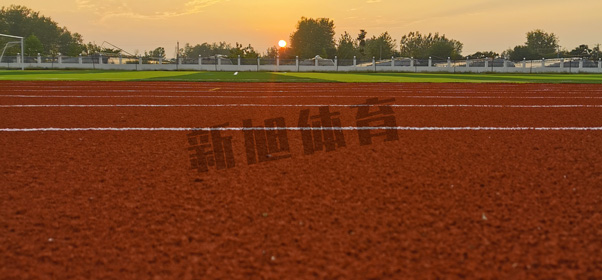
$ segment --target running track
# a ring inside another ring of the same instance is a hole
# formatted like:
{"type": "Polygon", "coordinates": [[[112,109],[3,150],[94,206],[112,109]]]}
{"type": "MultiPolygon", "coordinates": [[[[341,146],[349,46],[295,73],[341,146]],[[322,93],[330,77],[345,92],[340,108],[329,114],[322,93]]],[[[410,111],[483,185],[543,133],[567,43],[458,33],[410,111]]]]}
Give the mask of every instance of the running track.
{"type": "Polygon", "coordinates": [[[424,278],[601,278],[602,264],[602,188],[602,87],[598,85],[492,84],[313,84],[102,82],[0,82],[0,147],[2,186],[0,197],[0,274],[12,278],[151,278],[156,279],[241,278],[339,278],[343,279],[424,278]],[[287,124],[272,129],[287,133],[291,157],[251,165],[247,164],[243,121],[250,119],[255,126],[270,118],[282,118],[287,124]],[[231,136],[236,166],[228,169],[199,172],[191,168],[188,135],[191,129],[218,131],[224,136],[231,136]],[[300,111],[309,109],[313,116],[325,105],[339,118],[346,145],[335,150],[304,154],[301,133],[309,128],[299,126],[300,111]],[[397,130],[399,140],[387,142],[376,136],[371,145],[359,146],[356,115],[360,107],[378,108],[364,103],[370,98],[388,101],[397,122],[381,131],[397,130]]]}

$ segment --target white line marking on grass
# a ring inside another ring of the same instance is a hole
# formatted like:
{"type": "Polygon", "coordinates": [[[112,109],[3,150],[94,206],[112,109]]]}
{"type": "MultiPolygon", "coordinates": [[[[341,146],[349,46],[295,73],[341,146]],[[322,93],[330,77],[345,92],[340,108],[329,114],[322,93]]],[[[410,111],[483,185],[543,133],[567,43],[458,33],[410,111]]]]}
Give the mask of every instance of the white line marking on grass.
{"type": "Polygon", "coordinates": [[[0,128],[0,132],[62,132],[85,131],[254,131],[258,130],[262,131],[267,130],[308,131],[306,130],[342,130],[347,131],[370,130],[390,130],[413,131],[602,131],[602,127],[404,127],[400,126],[396,127],[351,127],[325,127],[321,128],[305,127],[270,127],[266,128],[262,127],[174,127],[124,127],[120,128],[112,127],[67,128],[0,128]]]}
{"type": "Polygon", "coordinates": [[[402,108],[454,108],[458,107],[463,108],[602,108],[602,105],[582,105],[584,104],[566,105],[490,105],[468,104],[392,104],[388,105],[374,104],[17,104],[15,105],[0,105],[0,108],[43,108],[64,107],[69,108],[78,107],[82,108],[93,107],[176,107],[322,107],[326,106],[335,107],[369,107],[386,106],[402,108]]]}

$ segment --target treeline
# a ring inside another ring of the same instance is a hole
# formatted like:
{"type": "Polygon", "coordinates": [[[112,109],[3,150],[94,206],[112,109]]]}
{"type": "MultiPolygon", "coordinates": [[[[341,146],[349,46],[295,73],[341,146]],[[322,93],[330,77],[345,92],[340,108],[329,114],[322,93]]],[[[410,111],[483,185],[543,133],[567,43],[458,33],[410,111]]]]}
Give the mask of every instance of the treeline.
{"type": "MultiPolygon", "coordinates": [[[[0,8],[0,34],[5,34],[24,37],[24,54],[27,56],[37,56],[38,53],[45,56],[55,56],[59,54],[69,56],[88,55],[100,53],[119,53],[121,50],[106,47],[102,47],[92,42],[84,43],[82,35],[78,33],[72,33],[65,27],[61,27],[54,21],[50,18],[42,15],[40,13],[26,7],[17,5],[0,8]]],[[[5,50],[5,55],[15,55],[20,52],[20,48],[15,45],[5,50]]],[[[4,49],[7,42],[16,40],[0,36],[0,49],[4,49]]]]}
{"type": "MultiPolygon", "coordinates": [[[[271,47],[262,54],[258,53],[250,44],[245,46],[237,43],[233,46],[227,42],[194,44],[187,43],[175,52],[177,57],[197,58],[199,56],[208,57],[218,55],[231,58],[240,58],[274,57],[279,56],[284,59],[291,59],[297,56],[303,59],[318,55],[323,58],[351,59],[355,57],[359,59],[386,59],[392,57],[412,57],[418,59],[427,59],[431,57],[436,60],[474,58],[497,58],[502,57],[514,60],[560,57],[580,57],[597,60],[602,57],[599,43],[591,48],[587,45],[583,44],[571,50],[561,49],[558,43],[559,39],[554,33],[547,33],[541,29],[528,32],[525,44],[514,47],[499,54],[493,51],[481,51],[466,56],[462,55],[463,43],[439,33],[423,34],[417,31],[404,35],[397,41],[387,32],[370,36],[368,31],[362,29],[355,35],[345,32],[335,39],[335,22],[327,18],[310,18],[302,17],[297,24],[296,28],[290,37],[288,48],[271,47]]],[[[11,5],[0,10],[0,33],[25,37],[25,55],[34,57],[38,54],[55,56],[59,53],[69,56],[102,54],[129,54],[120,49],[100,46],[92,42],[84,43],[82,35],[70,32],[67,28],[61,27],[51,19],[23,6],[11,5]]],[[[167,54],[164,47],[158,47],[153,50],[143,52],[142,56],[146,57],[165,58],[167,54]]],[[[15,55],[21,50],[16,46],[6,49],[6,55],[15,55]]],[[[7,41],[15,41],[8,38],[0,38],[0,48],[4,48],[7,41]]]]}
{"type": "Polygon", "coordinates": [[[550,58],[559,57],[578,57],[596,60],[602,57],[600,43],[591,48],[585,44],[580,45],[572,50],[561,49],[558,43],[558,37],[553,33],[548,33],[539,29],[531,31],[526,34],[527,40],[524,45],[520,45],[499,54],[493,51],[480,51],[466,56],[462,55],[463,43],[436,33],[423,34],[417,31],[408,33],[400,38],[398,47],[396,42],[387,31],[377,36],[368,37],[366,30],[361,30],[355,37],[344,31],[336,41],[334,30],[335,26],[332,20],[325,18],[313,19],[303,17],[298,23],[295,32],[290,36],[291,47],[280,51],[275,46],[268,51],[268,55],[290,57],[297,56],[305,58],[317,55],[328,58],[336,56],[341,59],[348,59],[354,57],[361,59],[370,59],[374,57],[378,59],[386,59],[392,56],[401,57],[411,57],[419,59],[425,59],[432,58],[437,60],[469,58],[473,59],[492,58],[507,58],[513,60],[550,58]]]}
{"type": "Polygon", "coordinates": [[[582,44],[570,51],[564,49],[560,49],[559,40],[557,36],[553,33],[548,33],[539,29],[537,29],[526,33],[527,40],[525,44],[516,46],[515,47],[504,52],[504,56],[512,60],[516,61],[525,59],[530,60],[546,58],[567,57],[578,57],[596,60],[602,57],[602,54],[599,43],[590,49],[588,45],[582,44]]]}
{"type": "Polygon", "coordinates": [[[220,55],[225,56],[231,58],[236,58],[239,56],[242,58],[256,58],[260,56],[251,45],[244,46],[238,43],[233,47],[229,44],[225,42],[218,43],[211,43],[213,44],[206,43],[194,45],[194,46],[187,43],[184,48],[179,51],[184,57],[195,58],[200,56],[205,57],[220,55]]]}
{"type": "MultiPolygon", "coordinates": [[[[72,33],[63,27],[59,27],[58,24],[48,17],[42,16],[39,13],[25,7],[13,5],[7,8],[3,7],[0,11],[0,33],[25,37],[25,53],[29,55],[62,53],[68,55],[77,55],[85,51],[85,46],[81,35],[77,33],[72,33]]],[[[13,54],[20,50],[14,48],[6,51],[9,54],[13,54]]]]}
{"type": "MultiPolygon", "coordinates": [[[[37,56],[38,53],[44,56],[55,56],[59,54],[69,56],[100,54],[118,54],[124,52],[117,48],[106,47],[92,42],[84,43],[82,35],[70,32],[66,27],[61,27],[52,19],[24,6],[13,5],[0,8],[0,33],[24,37],[24,55],[29,56],[37,56]]],[[[218,43],[206,43],[194,45],[187,44],[179,51],[178,56],[190,57],[222,55],[234,58],[240,56],[246,58],[256,58],[260,56],[251,45],[244,46],[237,43],[233,46],[225,42],[218,43]]],[[[146,57],[165,58],[167,54],[164,47],[158,47],[153,50],[144,52],[141,56],[146,57]]],[[[21,51],[18,46],[14,45],[6,49],[5,55],[15,55],[21,51]]],[[[0,36],[0,52],[5,47],[7,42],[16,40],[0,36]]],[[[133,55],[140,55],[135,51],[133,55]]]]}
{"type": "MultiPolygon", "coordinates": [[[[39,53],[42,55],[56,55],[59,53],[69,56],[76,56],[80,54],[89,54],[98,53],[102,48],[94,43],[84,43],[82,35],[78,33],[72,33],[65,27],[61,27],[54,21],[50,18],[42,15],[38,12],[23,6],[11,5],[12,6],[0,8],[0,33],[24,37],[24,53],[28,56],[35,56],[39,53]]],[[[6,49],[5,55],[15,55],[21,51],[19,47],[16,46],[6,49]]],[[[0,48],[4,49],[6,42],[15,40],[2,37],[0,41],[2,43],[0,48]]],[[[117,52],[117,50],[106,48],[103,51],[110,52],[117,52]]]]}
{"type": "Polygon", "coordinates": [[[268,55],[278,53],[282,56],[290,58],[296,56],[304,58],[313,57],[317,55],[327,58],[332,58],[336,56],[340,59],[350,59],[354,57],[361,59],[372,59],[370,58],[385,59],[394,56],[412,57],[420,59],[431,57],[442,59],[449,57],[456,59],[461,58],[463,44],[456,40],[451,39],[437,33],[422,34],[418,32],[411,32],[400,39],[398,49],[397,41],[387,32],[369,37],[367,31],[362,29],[357,35],[353,36],[347,32],[342,33],[339,38],[335,40],[335,22],[326,18],[313,19],[303,17],[298,23],[296,29],[290,37],[290,48],[281,51],[274,47],[268,51],[268,55]]]}

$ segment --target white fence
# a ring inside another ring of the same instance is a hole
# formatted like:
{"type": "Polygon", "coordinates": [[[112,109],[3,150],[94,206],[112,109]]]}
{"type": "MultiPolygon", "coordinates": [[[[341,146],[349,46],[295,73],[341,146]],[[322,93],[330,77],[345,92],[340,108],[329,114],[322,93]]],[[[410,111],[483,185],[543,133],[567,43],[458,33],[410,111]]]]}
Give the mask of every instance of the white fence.
{"type": "Polygon", "coordinates": [[[379,60],[373,58],[368,60],[352,59],[322,59],[318,57],[311,59],[302,60],[298,58],[294,59],[264,58],[250,59],[215,57],[181,58],[170,62],[159,58],[125,57],[118,56],[110,57],[100,55],[92,56],[66,57],[61,55],[54,57],[23,57],[17,56],[3,57],[0,63],[0,68],[6,69],[70,69],[126,70],[137,71],[165,70],[170,71],[182,70],[199,71],[262,71],[285,72],[422,72],[473,73],[493,72],[500,73],[602,73],[602,60],[596,61],[577,58],[564,58],[552,59],[513,61],[502,59],[478,59],[457,61],[447,60],[400,58],[394,58],[379,60]]]}

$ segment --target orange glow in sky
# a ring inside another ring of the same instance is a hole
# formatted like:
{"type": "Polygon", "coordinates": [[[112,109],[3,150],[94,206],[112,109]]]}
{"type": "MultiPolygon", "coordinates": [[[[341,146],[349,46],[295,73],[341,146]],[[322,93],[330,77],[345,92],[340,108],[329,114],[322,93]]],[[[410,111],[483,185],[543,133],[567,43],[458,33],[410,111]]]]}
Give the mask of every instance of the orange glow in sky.
{"type": "Polygon", "coordinates": [[[355,38],[361,29],[368,31],[368,37],[377,36],[386,31],[399,43],[400,37],[412,31],[418,31],[422,33],[437,32],[464,43],[463,54],[467,55],[478,51],[493,51],[500,52],[526,42],[526,32],[537,29],[555,33],[559,38],[561,47],[571,50],[581,44],[595,45],[602,42],[599,29],[602,0],[454,0],[292,0],[101,0],[3,0],[0,6],[23,5],[50,17],[60,25],[67,27],[70,31],[82,34],[85,42],[92,41],[100,45],[103,41],[107,41],[131,53],[152,50],[158,47],[165,47],[168,57],[174,57],[176,43],[200,44],[224,41],[233,45],[237,42],[243,45],[251,44],[259,53],[264,53],[280,38],[288,39],[302,16],[313,18],[327,17],[334,21],[337,40],[345,30],[355,38]]]}

